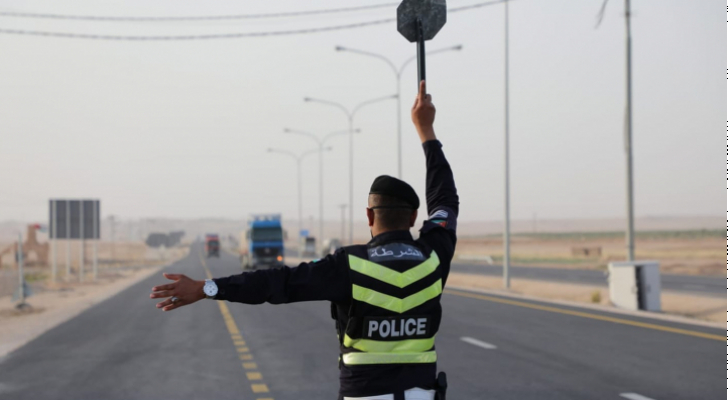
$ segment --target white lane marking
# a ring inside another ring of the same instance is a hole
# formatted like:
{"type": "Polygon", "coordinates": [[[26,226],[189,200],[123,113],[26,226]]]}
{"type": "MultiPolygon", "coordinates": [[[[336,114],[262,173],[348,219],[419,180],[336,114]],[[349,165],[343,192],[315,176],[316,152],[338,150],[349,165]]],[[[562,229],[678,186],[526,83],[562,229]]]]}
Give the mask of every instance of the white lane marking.
{"type": "Polygon", "coordinates": [[[631,400],[654,400],[654,399],[635,393],[621,393],[620,396],[631,400]]]}
{"type": "Polygon", "coordinates": [[[492,350],[493,349],[497,349],[497,346],[469,337],[461,337],[461,341],[486,349],[492,350]]]}

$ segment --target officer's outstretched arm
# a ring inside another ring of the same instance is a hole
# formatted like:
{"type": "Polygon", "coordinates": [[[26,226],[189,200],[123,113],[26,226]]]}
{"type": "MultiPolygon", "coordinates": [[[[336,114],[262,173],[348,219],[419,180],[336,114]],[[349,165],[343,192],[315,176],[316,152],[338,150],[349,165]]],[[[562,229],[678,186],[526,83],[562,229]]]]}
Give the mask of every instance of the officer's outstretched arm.
{"type": "Polygon", "coordinates": [[[431,97],[426,91],[426,82],[422,81],[419,88],[419,92],[412,110],[412,119],[421,141],[425,152],[427,173],[426,178],[426,194],[428,218],[421,232],[424,234],[441,227],[449,231],[454,244],[455,239],[456,221],[459,210],[459,200],[451,168],[442,150],[442,145],[437,139],[433,127],[436,111],[431,97]]]}

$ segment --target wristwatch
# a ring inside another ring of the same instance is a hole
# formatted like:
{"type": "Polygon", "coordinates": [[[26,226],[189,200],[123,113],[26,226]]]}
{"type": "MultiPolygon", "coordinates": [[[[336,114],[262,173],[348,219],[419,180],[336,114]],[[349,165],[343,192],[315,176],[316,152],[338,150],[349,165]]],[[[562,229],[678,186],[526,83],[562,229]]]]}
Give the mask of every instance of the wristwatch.
{"type": "Polygon", "coordinates": [[[214,298],[218,293],[218,288],[214,281],[211,279],[206,279],[205,282],[203,289],[207,299],[214,299],[214,298]]]}

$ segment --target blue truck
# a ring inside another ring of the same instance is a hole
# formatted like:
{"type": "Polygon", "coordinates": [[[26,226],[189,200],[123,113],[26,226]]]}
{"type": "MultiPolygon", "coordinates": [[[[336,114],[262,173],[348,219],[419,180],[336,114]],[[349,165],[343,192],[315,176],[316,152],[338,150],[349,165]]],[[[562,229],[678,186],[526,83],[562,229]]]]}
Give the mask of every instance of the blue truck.
{"type": "Polygon", "coordinates": [[[252,215],[248,222],[248,228],[245,232],[244,236],[241,240],[241,264],[243,269],[272,268],[276,268],[284,266],[284,234],[281,223],[281,218],[280,214],[263,214],[259,215],[252,215]]]}

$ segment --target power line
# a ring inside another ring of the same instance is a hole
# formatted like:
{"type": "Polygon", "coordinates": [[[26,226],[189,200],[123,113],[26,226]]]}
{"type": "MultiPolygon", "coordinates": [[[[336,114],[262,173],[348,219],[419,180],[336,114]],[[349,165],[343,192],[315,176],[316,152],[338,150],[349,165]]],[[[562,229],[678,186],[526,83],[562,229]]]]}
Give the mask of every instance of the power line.
{"type": "MultiPolygon", "coordinates": [[[[191,35],[154,35],[150,36],[138,35],[117,35],[39,31],[16,29],[0,29],[0,34],[64,38],[115,41],[180,41],[226,39],[253,37],[287,36],[292,35],[317,33],[359,28],[396,22],[396,18],[384,19],[332,26],[278,31],[252,32],[191,35]]],[[[449,9],[449,13],[469,10],[502,3],[506,0],[495,0],[449,9]]]]}
{"type": "Polygon", "coordinates": [[[44,19],[78,20],[93,21],[124,21],[147,22],[178,21],[230,20],[243,19],[253,19],[276,18],[326,14],[352,12],[380,8],[397,6],[399,3],[381,3],[379,4],[342,8],[312,10],[276,13],[250,14],[226,15],[200,16],[141,16],[137,17],[131,16],[100,16],[78,15],[69,15],[45,13],[15,12],[0,12],[0,16],[7,17],[44,19]]]}
{"type": "Polygon", "coordinates": [[[284,36],[291,35],[315,33],[363,27],[382,24],[396,21],[396,18],[389,19],[334,26],[302,29],[277,31],[217,34],[187,35],[147,36],[134,36],[72,33],[6,29],[0,29],[0,34],[8,34],[53,37],[100,40],[123,41],[170,41],[230,39],[249,37],[284,36]]]}

